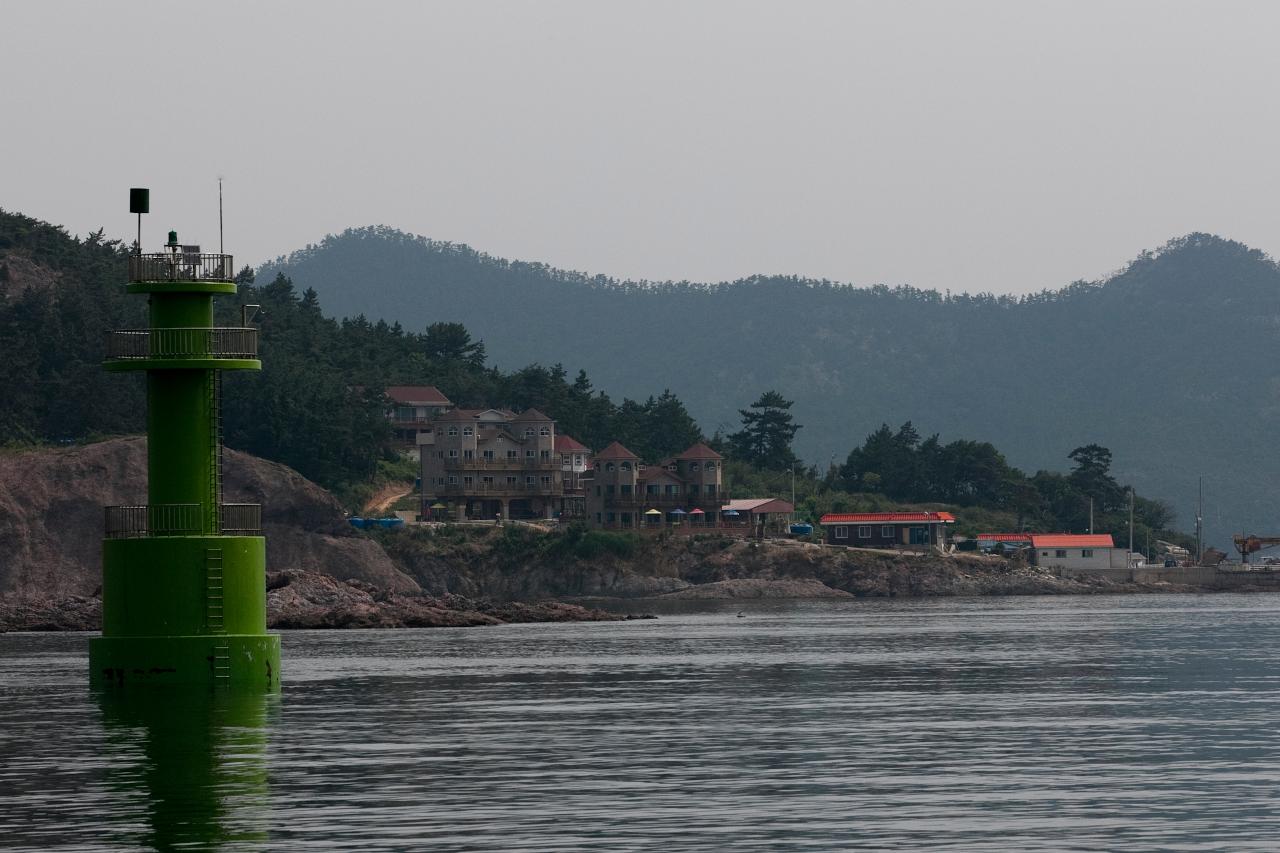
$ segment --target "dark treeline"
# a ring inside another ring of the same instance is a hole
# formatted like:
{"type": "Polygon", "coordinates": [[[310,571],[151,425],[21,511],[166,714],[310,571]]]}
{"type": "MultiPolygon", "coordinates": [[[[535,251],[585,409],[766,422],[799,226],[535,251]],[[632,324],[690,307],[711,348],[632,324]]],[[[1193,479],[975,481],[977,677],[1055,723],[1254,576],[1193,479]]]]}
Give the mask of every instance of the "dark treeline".
{"type": "MultiPolygon", "coordinates": [[[[943,503],[1000,510],[1012,515],[1014,531],[1084,532],[1090,528],[1099,533],[1111,533],[1121,545],[1128,537],[1129,488],[1118,483],[1111,473],[1112,452],[1094,443],[1075,448],[1067,455],[1074,466],[1068,474],[1040,470],[1031,477],[1007,463],[1003,455],[990,443],[959,439],[943,445],[936,434],[922,440],[912,422],[906,422],[895,431],[885,424],[869,435],[831,475],[837,486],[849,492],[876,493],[904,503],[943,503]]],[[[1167,529],[1175,517],[1171,508],[1162,501],[1133,497],[1135,544],[1141,548],[1148,537],[1165,539],[1186,538],[1167,529]]]]}

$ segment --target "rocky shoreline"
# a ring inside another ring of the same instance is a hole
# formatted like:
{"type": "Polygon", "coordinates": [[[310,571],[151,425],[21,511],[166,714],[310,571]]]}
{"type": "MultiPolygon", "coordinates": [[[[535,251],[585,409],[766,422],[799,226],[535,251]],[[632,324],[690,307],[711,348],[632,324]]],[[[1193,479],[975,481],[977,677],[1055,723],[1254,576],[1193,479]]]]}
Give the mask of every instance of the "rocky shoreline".
{"type": "MultiPolygon", "coordinates": [[[[225,462],[228,499],[261,504],[267,545],[269,625],[276,628],[345,628],[470,626],[552,621],[606,621],[628,617],[568,602],[629,601],[622,609],[635,610],[634,600],[711,600],[1199,592],[1210,589],[1152,582],[1125,582],[1087,575],[1071,577],[1004,558],[969,554],[925,555],[830,547],[790,540],[756,542],[714,534],[689,537],[653,536],[594,530],[575,525],[553,530],[517,524],[410,528],[393,531],[353,531],[332,495],[285,467],[228,450],[225,462]]],[[[146,440],[129,437],[69,448],[0,453],[0,630],[96,630],[101,622],[101,506],[137,502],[145,492],[146,440]]]]}
{"type": "MultiPolygon", "coordinates": [[[[466,627],[525,623],[618,621],[653,617],[620,614],[577,604],[553,601],[500,603],[456,595],[436,596],[385,591],[357,579],[340,581],[326,575],[302,570],[291,570],[272,574],[268,579],[268,627],[274,629],[337,629],[466,627]]],[[[95,631],[101,628],[101,599],[95,596],[73,596],[46,598],[30,596],[0,596],[0,633],[18,631],[95,631]]]]}

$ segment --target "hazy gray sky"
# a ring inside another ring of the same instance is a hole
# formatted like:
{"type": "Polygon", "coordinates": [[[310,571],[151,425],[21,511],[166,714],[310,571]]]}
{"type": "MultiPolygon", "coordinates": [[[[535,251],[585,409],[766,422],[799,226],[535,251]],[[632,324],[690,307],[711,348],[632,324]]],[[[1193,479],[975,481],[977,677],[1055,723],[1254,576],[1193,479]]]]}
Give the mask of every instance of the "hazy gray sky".
{"type": "Polygon", "coordinates": [[[225,177],[227,251],[253,264],[352,226],[383,224],[505,256],[623,277],[713,281],[769,272],[969,291],[1024,292],[1104,275],[1139,252],[1192,230],[1212,231],[1270,252],[1280,248],[1277,84],[1280,80],[1280,4],[1263,2],[599,2],[79,2],[4,0],[0,13],[0,206],[87,232],[101,225],[116,237],[133,234],[127,187],[150,186],[153,213],[143,221],[148,249],[172,226],[185,241],[217,246],[216,177],[225,177]]]}

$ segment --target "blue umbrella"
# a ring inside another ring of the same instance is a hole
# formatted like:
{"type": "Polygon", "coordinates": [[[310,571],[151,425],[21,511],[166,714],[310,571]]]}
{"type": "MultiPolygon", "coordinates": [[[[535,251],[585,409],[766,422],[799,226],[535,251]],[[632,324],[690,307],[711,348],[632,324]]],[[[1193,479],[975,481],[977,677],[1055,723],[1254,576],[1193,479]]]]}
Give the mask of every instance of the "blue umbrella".
{"type": "Polygon", "coordinates": [[[671,510],[669,514],[674,515],[683,515],[687,514],[685,510],[678,508],[677,509],[671,510]]]}

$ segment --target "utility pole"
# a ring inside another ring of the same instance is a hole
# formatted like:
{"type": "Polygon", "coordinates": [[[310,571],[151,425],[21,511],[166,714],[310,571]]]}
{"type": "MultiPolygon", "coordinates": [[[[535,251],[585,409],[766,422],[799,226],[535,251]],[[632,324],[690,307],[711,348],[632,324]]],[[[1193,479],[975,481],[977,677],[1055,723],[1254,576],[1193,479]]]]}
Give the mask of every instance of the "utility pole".
{"type": "Polygon", "coordinates": [[[1203,560],[1203,475],[1199,479],[1199,497],[1196,518],[1196,565],[1200,565],[1203,560]]]}
{"type": "Polygon", "coordinates": [[[1131,555],[1133,551],[1134,517],[1134,490],[1130,486],[1129,505],[1129,542],[1128,549],[1131,555]]]}

